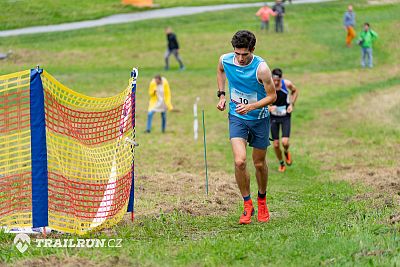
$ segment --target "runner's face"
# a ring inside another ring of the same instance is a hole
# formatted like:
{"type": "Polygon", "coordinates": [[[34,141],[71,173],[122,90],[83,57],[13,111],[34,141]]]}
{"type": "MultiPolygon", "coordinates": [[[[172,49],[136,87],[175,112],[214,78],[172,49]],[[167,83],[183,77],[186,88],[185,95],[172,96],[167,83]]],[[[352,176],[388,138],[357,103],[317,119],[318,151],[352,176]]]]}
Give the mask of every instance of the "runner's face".
{"type": "Polygon", "coordinates": [[[281,79],[282,78],[274,78],[273,76],[273,81],[276,88],[280,87],[281,79]]]}
{"type": "Polygon", "coordinates": [[[253,56],[252,52],[254,51],[254,48],[251,52],[249,49],[245,48],[234,48],[235,58],[239,65],[248,65],[251,61],[253,57],[253,56]]]}

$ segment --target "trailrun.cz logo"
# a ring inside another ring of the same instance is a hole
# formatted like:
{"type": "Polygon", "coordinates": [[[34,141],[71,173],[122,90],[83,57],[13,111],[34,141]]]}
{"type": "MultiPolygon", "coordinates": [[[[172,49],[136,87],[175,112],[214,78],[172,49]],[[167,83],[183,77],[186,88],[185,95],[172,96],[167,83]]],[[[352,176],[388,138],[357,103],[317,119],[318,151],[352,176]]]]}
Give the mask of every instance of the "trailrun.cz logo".
{"type": "Polygon", "coordinates": [[[30,244],[30,238],[27,234],[19,233],[21,234],[17,234],[14,239],[14,242],[13,242],[17,249],[22,253],[24,253],[28,248],[30,244]]]}
{"type": "Polygon", "coordinates": [[[61,239],[51,239],[47,238],[43,239],[39,238],[31,241],[30,237],[27,234],[21,233],[16,235],[14,239],[14,244],[19,251],[23,253],[27,250],[30,245],[35,246],[41,248],[103,248],[107,247],[112,248],[122,248],[122,239],[61,239]]]}

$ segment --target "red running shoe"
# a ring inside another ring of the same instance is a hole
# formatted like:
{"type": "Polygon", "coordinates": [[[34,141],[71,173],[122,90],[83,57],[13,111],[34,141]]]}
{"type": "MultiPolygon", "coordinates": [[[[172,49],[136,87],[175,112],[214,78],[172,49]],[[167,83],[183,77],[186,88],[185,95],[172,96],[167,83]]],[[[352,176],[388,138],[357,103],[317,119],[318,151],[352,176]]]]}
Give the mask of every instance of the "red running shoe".
{"type": "Polygon", "coordinates": [[[254,215],[254,209],[253,204],[251,199],[247,201],[244,201],[244,211],[240,218],[239,223],[240,224],[250,224],[251,222],[251,216],[254,215]]]}
{"type": "Polygon", "coordinates": [[[286,152],[284,153],[285,157],[286,164],[289,166],[292,164],[292,160],[290,152],[288,150],[287,154],[286,152]]]}
{"type": "Polygon", "coordinates": [[[279,165],[278,171],[281,172],[285,172],[286,168],[286,166],[284,165],[279,165]]]}
{"type": "Polygon", "coordinates": [[[262,199],[258,198],[258,221],[261,222],[268,222],[270,218],[270,217],[267,205],[266,204],[266,198],[262,199]]]}

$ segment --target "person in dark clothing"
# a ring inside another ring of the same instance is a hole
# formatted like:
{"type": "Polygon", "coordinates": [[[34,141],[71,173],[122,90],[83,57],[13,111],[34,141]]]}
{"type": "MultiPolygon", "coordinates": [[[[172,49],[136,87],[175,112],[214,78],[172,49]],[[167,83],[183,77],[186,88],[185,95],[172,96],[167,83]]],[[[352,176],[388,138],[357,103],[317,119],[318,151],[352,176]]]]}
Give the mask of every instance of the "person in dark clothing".
{"type": "Polygon", "coordinates": [[[278,32],[283,32],[283,19],[285,12],[285,8],[281,0],[276,0],[276,4],[274,5],[272,9],[275,13],[275,31],[278,32]]]}
{"type": "Polygon", "coordinates": [[[165,30],[167,38],[167,50],[165,54],[165,70],[168,70],[169,68],[169,58],[171,54],[173,54],[178,62],[180,66],[180,70],[184,70],[185,68],[183,63],[180,57],[179,56],[179,46],[176,35],[172,32],[172,28],[171,27],[167,27],[165,30]]]}
{"type": "Polygon", "coordinates": [[[282,156],[282,152],[280,146],[280,138],[279,133],[281,128],[282,136],[281,143],[283,147],[286,164],[290,166],[292,163],[291,153],[289,151],[289,141],[291,125],[291,115],[294,109],[294,106],[298,96],[299,90],[292,82],[286,79],[283,79],[282,70],[277,68],[272,71],[272,78],[275,86],[277,97],[276,101],[273,104],[269,106],[270,116],[270,126],[274,149],[275,153],[280,164],[278,171],[283,173],[286,169],[285,163],[282,156]]]}

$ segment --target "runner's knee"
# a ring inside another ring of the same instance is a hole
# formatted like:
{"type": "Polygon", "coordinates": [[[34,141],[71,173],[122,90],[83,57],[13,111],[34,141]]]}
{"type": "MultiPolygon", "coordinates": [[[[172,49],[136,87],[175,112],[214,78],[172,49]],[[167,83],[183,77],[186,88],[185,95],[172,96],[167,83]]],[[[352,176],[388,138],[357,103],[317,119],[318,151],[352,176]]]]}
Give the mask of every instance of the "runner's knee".
{"type": "Polygon", "coordinates": [[[244,159],[235,159],[235,168],[236,168],[240,170],[244,170],[246,167],[246,160],[244,159]]]}
{"type": "Polygon", "coordinates": [[[289,146],[289,139],[287,138],[282,138],[282,145],[286,147],[289,146]]]}
{"type": "Polygon", "coordinates": [[[273,143],[273,147],[275,148],[279,148],[279,140],[274,140],[273,143]]]}
{"type": "Polygon", "coordinates": [[[261,161],[262,160],[258,160],[253,162],[254,163],[254,167],[258,170],[261,170],[265,168],[266,164],[265,160],[261,161]]]}

